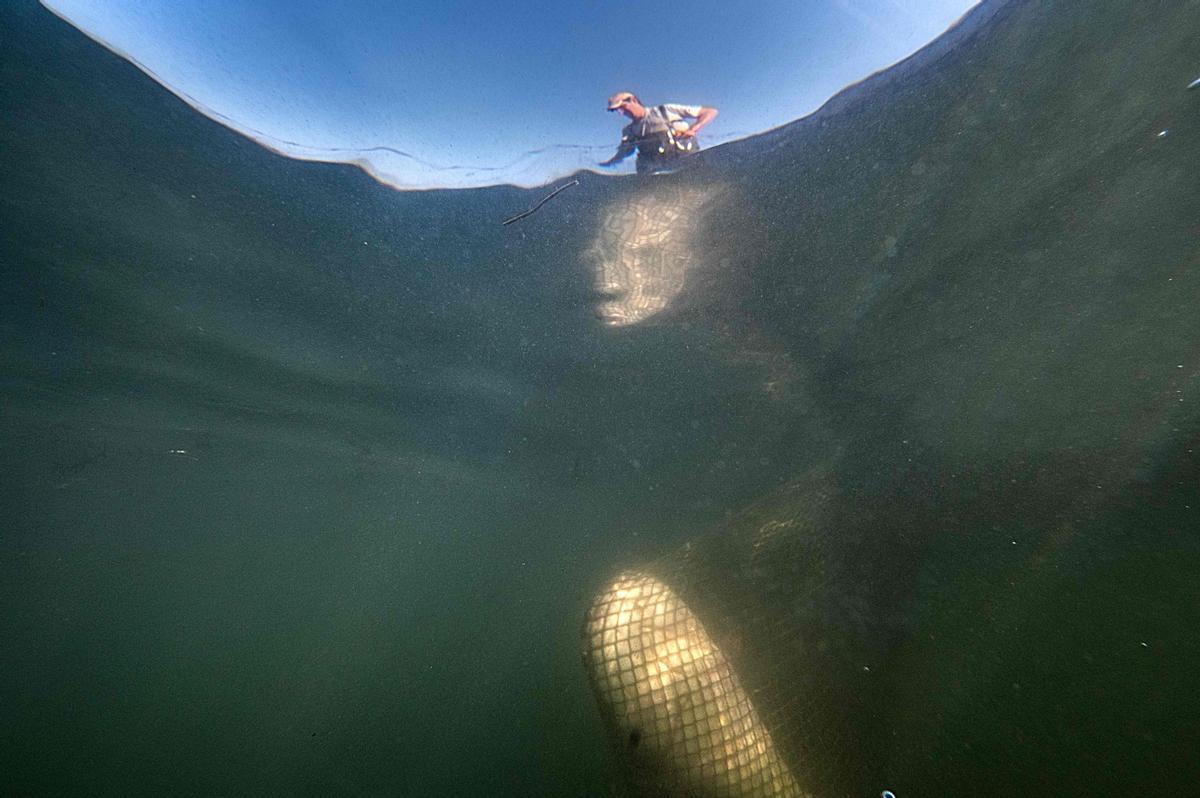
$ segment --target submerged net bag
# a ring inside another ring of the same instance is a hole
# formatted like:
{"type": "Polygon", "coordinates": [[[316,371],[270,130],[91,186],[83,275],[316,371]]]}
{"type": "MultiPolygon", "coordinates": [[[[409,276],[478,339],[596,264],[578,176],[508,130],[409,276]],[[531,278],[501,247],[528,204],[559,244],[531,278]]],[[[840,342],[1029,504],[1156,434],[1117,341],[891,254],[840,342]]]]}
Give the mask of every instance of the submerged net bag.
{"type": "Polygon", "coordinates": [[[584,632],[589,671],[611,732],[634,779],[642,788],[672,794],[743,796],[801,796],[799,788],[730,662],[697,617],[668,585],[646,573],[622,573],[600,593],[587,615],[584,632]]]}
{"type": "Polygon", "coordinates": [[[1066,460],[1025,472],[959,472],[953,481],[911,474],[908,484],[886,490],[868,477],[801,478],[756,503],[714,532],[659,560],[625,566],[598,588],[582,625],[583,661],[630,796],[865,796],[1078,794],[1091,787],[1120,791],[1148,783],[1150,793],[1165,794],[1198,774],[1189,740],[1194,742],[1195,610],[1194,570],[1199,559],[1193,511],[1200,499],[1193,454],[1164,459],[1155,479],[1129,483],[1100,503],[1075,483],[1096,469],[1066,460]]]}
{"type": "Polygon", "coordinates": [[[743,514],[722,532],[698,540],[672,556],[619,573],[597,592],[582,626],[584,663],[630,794],[658,796],[808,796],[815,787],[838,785],[847,737],[838,688],[822,678],[823,661],[846,645],[829,640],[816,627],[837,622],[827,597],[830,558],[804,537],[815,529],[816,513],[808,503],[806,517],[784,514],[784,504],[800,497],[798,484],[743,514]],[[813,648],[807,651],[801,642],[811,634],[813,648]]]}

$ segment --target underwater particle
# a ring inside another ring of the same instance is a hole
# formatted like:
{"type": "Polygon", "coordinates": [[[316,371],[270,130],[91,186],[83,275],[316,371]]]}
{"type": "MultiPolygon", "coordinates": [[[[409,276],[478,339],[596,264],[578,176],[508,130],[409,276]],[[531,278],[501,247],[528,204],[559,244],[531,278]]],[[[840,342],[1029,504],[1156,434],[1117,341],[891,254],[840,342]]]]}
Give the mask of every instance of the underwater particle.
{"type": "Polygon", "coordinates": [[[1188,85],[1186,89],[1194,89],[1200,86],[1200,78],[1197,78],[1188,85]]]}
{"type": "Polygon", "coordinates": [[[1168,129],[1164,129],[1157,134],[1157,138],[1162,138],[1168,135],[1169,131],[1168,129]]]}
{"type": "Polygon", "coordinates": [[[880,798],[896,798],[893,792],[885,789],[881,793],[880,798]]]}

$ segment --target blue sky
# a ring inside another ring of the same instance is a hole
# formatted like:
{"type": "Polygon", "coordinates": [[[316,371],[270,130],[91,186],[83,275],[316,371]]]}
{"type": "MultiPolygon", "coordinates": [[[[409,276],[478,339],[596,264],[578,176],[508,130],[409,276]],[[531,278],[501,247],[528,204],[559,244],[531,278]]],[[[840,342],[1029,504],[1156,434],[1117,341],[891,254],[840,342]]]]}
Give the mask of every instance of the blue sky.
{"type": "Polygon", "coordinates": [[[509,183],[533,186],[607,158],[615,148],[623,118],[604,111],[604,101],[614,90],[629,89],[649,101],[715,105],[722,114],[700,137],[705,146],[766,130],[810,113],[840,89],[907,56],[945,30],[974,4],[968,0],[762,0],[745,4],[699,0],[683,4],[591,0],[497,3],[478,0],[172,0],[43,0],[48,7],[135,62],[197,107],[273,148],[298,157],[362,162],[375,176],[403,188],[462,187],[509,183]]]}

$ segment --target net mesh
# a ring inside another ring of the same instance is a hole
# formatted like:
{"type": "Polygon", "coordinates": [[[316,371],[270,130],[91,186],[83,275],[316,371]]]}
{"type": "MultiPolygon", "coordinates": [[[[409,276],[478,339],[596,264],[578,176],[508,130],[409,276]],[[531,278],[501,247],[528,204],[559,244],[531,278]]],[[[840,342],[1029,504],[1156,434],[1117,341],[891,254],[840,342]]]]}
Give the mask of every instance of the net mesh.
{"type": "Polygon", "coordinates": [[[613,735],[619,741],[639,787],[669,794],[708,796],[803,796],[732,666],[698,618],[669,586],[649,574],[630,572],[619,575],[595,600],[585,621],[586,656],[593,683],[613,735]]]}

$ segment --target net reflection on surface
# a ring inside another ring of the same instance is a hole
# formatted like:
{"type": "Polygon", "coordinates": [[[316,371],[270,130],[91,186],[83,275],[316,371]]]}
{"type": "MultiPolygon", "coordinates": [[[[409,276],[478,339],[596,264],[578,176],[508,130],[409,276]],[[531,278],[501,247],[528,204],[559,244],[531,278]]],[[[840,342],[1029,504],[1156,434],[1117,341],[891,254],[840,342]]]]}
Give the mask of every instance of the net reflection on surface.
{"type": "Polygon", "coordinates": [[[595,315],[605,325],[615,327],[635,325],[647,321],[669,307],[682,291],[689,276],[703,261],[696,240],[719,192],[712,186],[682,185],[652,177],[649,185],[616,202],[603,212],[598,233],[584,255],[593,272],[593,286],[598,296],[595,315]]]}

